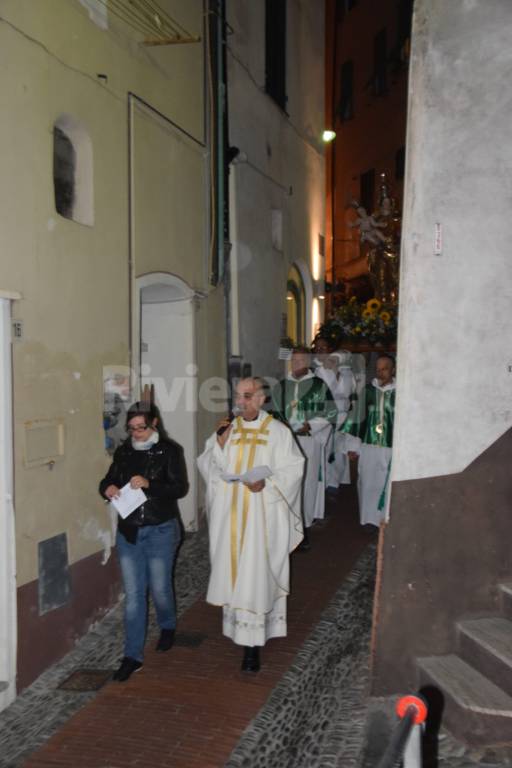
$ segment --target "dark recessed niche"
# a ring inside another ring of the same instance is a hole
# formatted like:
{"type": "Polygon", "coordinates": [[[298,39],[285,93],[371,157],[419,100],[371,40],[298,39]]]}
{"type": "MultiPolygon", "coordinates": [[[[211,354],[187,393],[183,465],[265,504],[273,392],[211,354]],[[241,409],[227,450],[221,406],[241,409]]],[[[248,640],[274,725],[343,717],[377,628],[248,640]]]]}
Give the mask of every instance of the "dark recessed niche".
{"type": "Polygon", "coordinates": [[[71,590],[66,533],[62,533],[38,543],[38,548],[39,577],[38,582],[39,604],[39,614],[41,615],[64,605],[70,600],[71,590]]]}
{"type": "Polygon", "coordinates": [[[73,213],[75,198],[76,153],[71,140],[58,126],[54,126],[53,131],[54,144],[53,161],[53,177],[54,183],[55,205],[57,212],[64,217],[69,219],[73,219],[73,213]]]}

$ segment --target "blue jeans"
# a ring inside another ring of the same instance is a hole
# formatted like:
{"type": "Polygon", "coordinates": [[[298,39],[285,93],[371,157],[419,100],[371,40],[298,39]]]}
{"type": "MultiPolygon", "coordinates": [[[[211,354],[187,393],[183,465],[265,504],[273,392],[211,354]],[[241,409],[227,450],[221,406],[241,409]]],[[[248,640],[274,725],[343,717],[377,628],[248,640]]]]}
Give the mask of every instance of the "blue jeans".
{"type": "Polygon", "coordinates": [[[172,575],[176,551],[180,538],[179,522],[175,519],[156,526],[144,526],[139,528],[136,543],[131,545],[118,531],[116,541],[125,592],[124,622],[125,628],[125,646],[124,655],[139,661],[143,660],[147,620],[147,591],[149,586],[155,607],[158,623],[161,629],[174,629],[176,625],[176,613],[172,579],[172,575]]]}

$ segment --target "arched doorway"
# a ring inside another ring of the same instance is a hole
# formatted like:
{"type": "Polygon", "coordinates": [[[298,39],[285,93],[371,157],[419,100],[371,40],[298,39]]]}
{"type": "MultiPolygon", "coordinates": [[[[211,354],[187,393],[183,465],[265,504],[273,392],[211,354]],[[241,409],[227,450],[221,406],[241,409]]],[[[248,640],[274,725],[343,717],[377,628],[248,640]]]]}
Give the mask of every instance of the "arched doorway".
{"type": "Polygon", "coordinates": [[[197,446],[197,368],[195,359],[194,292],[185,282],[176,276],[164,273],[152,273],[136,279],[139,302],[139,362],[138,367],[141,393],[148,386],[152,388],[155,402],[160,410],[164,424],[170,436],[183,446],[189,475],[190,489],[187,497],[179,502],[183,523],[186,530],[197,530],[197,477],[196,468],[197,446]]]}
{"type": "Polygon", "coordinates": [[[287,321],[287,335],[294,345],[303,344],[306,342],[306,298],[304,285],[301,274],[296,266],[292,265],[289,271],[287,281],[286,309],[287,321]]]}

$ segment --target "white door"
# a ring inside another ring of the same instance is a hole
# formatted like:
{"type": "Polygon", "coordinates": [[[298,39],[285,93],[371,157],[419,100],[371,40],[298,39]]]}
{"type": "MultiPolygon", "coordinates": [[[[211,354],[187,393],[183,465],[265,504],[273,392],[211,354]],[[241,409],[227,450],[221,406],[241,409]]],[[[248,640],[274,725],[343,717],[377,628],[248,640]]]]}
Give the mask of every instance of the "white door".
{"type": "Polygon", "coordinates": [[[196,436],[197,382],[194,343],[194,307],[192,298],[176,299],[176,289],[169,286],[153,285],[141,289],[141,367],[141,389],[148,383],[154,386],[155,402],[160,410],[165,427],[170,437],[182,445],[184,449],[190,485],[188,496],[179,502],[183,523],[186,530],[197,530],[197,477],[196,468],[197,446],[196,436]],[[168,295],[174,297],[165,301],[166,287],[168,295]]]}
{"type": "Polygon", "coordinates": [[[15,540],[13,502],[12,435],[11,353],[11,333],[10,300],[0,298],[0,711],[9,705],[16,696],[16,648],[17,636],[15,550],[15,540]]]}

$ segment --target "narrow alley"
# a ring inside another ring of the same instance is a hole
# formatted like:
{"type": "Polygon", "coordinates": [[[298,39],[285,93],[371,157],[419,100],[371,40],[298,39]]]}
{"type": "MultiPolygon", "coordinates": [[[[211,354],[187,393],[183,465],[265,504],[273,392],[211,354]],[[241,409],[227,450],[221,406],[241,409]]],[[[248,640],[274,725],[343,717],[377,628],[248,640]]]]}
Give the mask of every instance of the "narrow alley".
{"type": "Polygon", "coordinates": [[[512,0],[0,0],[0,531],[0,768],[391,768],[401,755],[380,762],[388,746],[413,756],[413,768],[512,768],[512,354],[510,350],[512,206],[512,103],[503,88],[512,78],[512,0]],[[396,702],[412,694],[426,721],[413,723],[412,707],[397,715],[396,702]]]}
{"type": "Polygon", "coordinates": [[[143,669],[125,684],[109,682],[96,694],[71,692],[58,688],[77,668],[113,671],[122,653],[121,610],[116,609],[84,638],[75,651],[43,676],[0,716],[0,765],[4,768],[58,766],[93,768],[144,766],[183,768],[217,768],[224,765],[237,766],[356,766],[362,742],[365,685],[367,681],[368,648],[374,578],[376,534],[359,526],[354,489],[347,485],[329,504],[326,522],[313,528],[311,550],[293,555],[288,638],[271,641],[264,650],[262,671],[255,676],[241,674],[239,649],[222,636],[220,610],[206,604],[203,596],[208,570],[207,540],[204,532],[188,536],[177,562],[176,585],[180,617],[176,646],[167,655],[151,652],[157,632],[150,626],[147,657],[143,669]]]}

